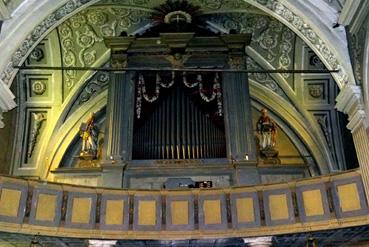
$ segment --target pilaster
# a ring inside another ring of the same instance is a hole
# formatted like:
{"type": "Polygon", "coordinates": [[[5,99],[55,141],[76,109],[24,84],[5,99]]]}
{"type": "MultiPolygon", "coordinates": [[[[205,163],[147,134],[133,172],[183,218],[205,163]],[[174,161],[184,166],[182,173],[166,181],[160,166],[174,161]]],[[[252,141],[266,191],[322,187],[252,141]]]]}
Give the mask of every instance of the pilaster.
{"type": "MultiPolygon", "coordinates": [[[[226,130],[227,146],[228,157],[237,163],[242,162],[256,162],[256,149],[251,117],[251,104],[249,90],[249,85],[247,73],[239,71],[241,72],[224,73],[223,84],[223,90],[225,113],[224,117],[226,130]]],[[[220,36],[226,44],[229,50],[228,57],[228,67],[234,71],[246,69],[246,62],[245,47],[250,43],[250,37],[241,35],[235,35],[231,37],[224,36],[220,36]]]]}
{"type": "Polygon", "coordinates": [[[353,85],[346,85],[341,91],[335,100],[337,101],[336,108],[344,113],[348,114],[348,118],[349,122],[347,128],[351,130],[356,151],[363,180],[367,198],[369,200],[369,136],[369,127],[368,118],[365,113],[364,108],[362,96],[360,87],[353,85]]]}
{"type": "Polygon", "coordinates": [[[126,72],[124,73],[114,73],[112,76],[112,81],[110,82],[108,96],[108,107],[107,111],[106,136],[105,143],[107,148],[106,151],[106,159],[114,160],[118,162],[122,160],[123,162],[131,159],[131,147],[133,127],[133,122],[134,114],[133,110],[134,98],[134,83],[131,79],[131,73],[126,72]]]}
{"type": "MultiPolygon", "coordinates": [[[[135,86],[133,81],[131,72],[119,71],[121,72],[112,72],[111,81],[109,85],[107,113],[105,147],[105,159],[117,164],[125,163],[126,161],[131,160],[132,137],[133,133],[134,107],[133,108],[134,100],[135,86]]],[[[127,50],[134,39],[134,37],[115,37],[111,38],[106,38],[105,43],[111,50],[111,66],[116,69],[126,68],[127,66],[128,57],[127,50]]]]}

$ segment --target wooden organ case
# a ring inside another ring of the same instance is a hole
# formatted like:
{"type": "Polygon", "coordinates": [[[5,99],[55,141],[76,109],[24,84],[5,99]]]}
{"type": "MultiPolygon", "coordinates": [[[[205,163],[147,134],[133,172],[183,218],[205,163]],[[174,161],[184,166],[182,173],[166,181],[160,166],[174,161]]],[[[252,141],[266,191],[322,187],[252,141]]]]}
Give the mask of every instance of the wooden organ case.
{"type": "Polygon", "coordinates": [[[109,85],[106,127],[104,149],[105,161],[124,165],[123,187],[157,188],[168,178],[185,178],[213,180],[214,187],[232,185],[245,184],[242,178],[256,163],[255,136],[252,125],[248,78],[246,70],[246,59],[245,48],[250,42],[250,34],[236,34],[203,36],[189,32],[176,32],[174,33],[161,33],[156,37],[113,37],[105,39],[105,43],[111,50],[111,65],[116,71],[112,72],[112,80],[109,85]],[[222,177],[218,182],[217,177],[222,177]]]}

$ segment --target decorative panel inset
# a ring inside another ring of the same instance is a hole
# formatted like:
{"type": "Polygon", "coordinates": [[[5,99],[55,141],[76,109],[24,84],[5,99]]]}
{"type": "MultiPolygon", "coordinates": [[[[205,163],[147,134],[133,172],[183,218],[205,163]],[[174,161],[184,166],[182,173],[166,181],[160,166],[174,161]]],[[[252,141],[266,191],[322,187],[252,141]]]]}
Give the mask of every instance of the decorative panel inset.
{"type": "Polygon", "coordinates": [[[26,83],[27,88],[25,97],[27,102],[48,103],[51,101],[52,93],[52,91],[50,91],[51,86],[50,83],[52,80],[52,75],[48,74],[28,74],[24,75],[26,83]]]}
{"type": "Polygon", "coordinates": [[[324,184],[313,184],[309,185],[305,185],[297,186],[296,190],[296,194],[298,202],[300,219],[303,221],[309,221],[326,220],[330,218],[330,214],[326,188],[324,184]]]}
{"type": "Polygon", "coordinates": [[[306,46],[305,49],[305,55],[306,53],[304,67],[305,69],[314,70],[321,70],[326,69],[325,65],[323,63],[320,59],[311,48],[310,48],[306,46]]]}
{"type": "Polygon", "coordinates": [[[35,154],[37,153],[38,145],[40,142],[41,137],[46,125],[48,113],[46,109],[39,109],[29,108],[26,112],[26,125],[29,128],[26,128],[25,135],[24,143],[26,152],[23,155],[23,163],[22,167],[35,167],[36,165],[35,163],[36,159],[35,154]]]}
{"type": "Polygon", "coordinates": [[[128,195],[108,194],[102,196],[101,201],[100,224],[100,228],[104,230],[128,230],[129,212],[129,204],[128,195]]]}
{"type": "Polygon", "coordinates": [[[335,205],[336,214],[338,218],[355,216],[364,215],[368,214],[368,207],[362,182],[360,177],[355,177],[351,178],[338,180],[333,181],[332,192],[335,205]]]}
{"type": "Polygon", "coordinates": [[[161,199],[160,195],[150,196],[143,195],[141,196],[136,196],[134,199],[134,206],[135,204],[134,210],[133,229],[136,230],[150,231],[157,230],[161,230],[161,199]]]}
{"type": "Polygon", "coordinates": [[[257,192],[242,192],[238,193],[231,193],[230,197],[231,201],[230,200],[232,212],[232,221],[233,227],[237,228],[241,228],[254,227],[260,226],[260,213],[259,202],[257,192]]]}
{"type": "Polygon", "coordinates": [[[320,105],[325,104],[325,105],[330,104],[329,97],[330,97],[329,92],[329,84],[330,80],[328,79],[305,79],[304,82],[305,87],[304,98],[305,104],[316,104],[320,105]]]}
{"type": "Polygon", "coordinates": [[[41,42],[32,50],[28,57],[26,61],[26,65],[36,66],[49,64],[48,63],[48,60],[46,54],[46,46],[45,42],[41,42]]]}
{"type": "Polygon", "coordinates": [[[199,228],[203,230],[219,230],[226,229],[227,227],[226,205],[225,194],[207,194],[201,195],[200,193],[199,200],[199,228]]]}
{"type": "Polygon", "coordinates": [[[65,220],[66,227],[81,228],[93,228],[95,224],[96,211],[96,207],[97,195],[93,193],[73,192],[68,192],[68,199],[66,217],[66,222],[65,220]]]}
{"type": "Polygon", "coordinates": [[[21,223],[25,214],[26,202],[27,196],[28,186],[20,184],[15,184],[5,183],[0,185],[0,221],[10,222],[17,223],[21,223]]]}
{"type": "Polygon", "coordinates": [[[263,196],[265,216],[266,224],[269,225],[274,225],[294,223],[295,220],[291,194],[291,191],[288,189],[276,189],[263,192],[263,196]]]}
{"type": "Polygon", "coordinates": [[[32,202],[32,206],[30,216],[30,223],[33,224],[47,226],[58,226],[60,222],[61,218],[61,209],[62,205],[63,191],[47,189],[45,188],[36,188],[33,193],[32,202]]]}
{"type": "Polygon", "coordinates": [[[166,213],[166,226],[167,230],[194,230],[194,199],[192,194],[187,195],[177,195],[175,196],[167,195],[166,200],[166,206],[167,204],[166,213]]]}

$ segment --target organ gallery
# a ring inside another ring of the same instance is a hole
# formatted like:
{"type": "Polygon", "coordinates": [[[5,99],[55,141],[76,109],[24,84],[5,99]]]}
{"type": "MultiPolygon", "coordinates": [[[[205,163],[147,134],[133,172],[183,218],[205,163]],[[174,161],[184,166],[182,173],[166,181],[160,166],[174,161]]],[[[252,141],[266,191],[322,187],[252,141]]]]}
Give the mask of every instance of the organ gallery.
{"type": "Polygon", "coordinates": [[[368,206],[367,199],[368,179],[367,68],[366,2],[359,0],[354,4],[348,1],[213,0],[78,0],[47,1],[0,1],[0,157],[0,242],[12,244],[17,239],[33,246],[45,245],[60,246],[73,243],[91,246],[151,246],[274,246],[321,246],[353,244],[366,241],[368,206]]]}

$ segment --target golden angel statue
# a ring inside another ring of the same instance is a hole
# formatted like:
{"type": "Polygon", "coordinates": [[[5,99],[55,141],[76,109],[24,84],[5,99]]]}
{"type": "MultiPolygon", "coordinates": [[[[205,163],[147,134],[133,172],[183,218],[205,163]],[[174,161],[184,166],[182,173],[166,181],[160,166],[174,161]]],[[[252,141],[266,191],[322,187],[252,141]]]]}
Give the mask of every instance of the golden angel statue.
{"type": "Polygon", "coordinates": [[[97,149],[98,137],[99,131],[95,123],[95,114],[93,113],[92,112],[86,122],[82,123],[80,127],[80,135],[82,139],[82,146],[80,154],[81,159],[82,158],[89,158],[96,159],[97,153],[97,149]]]}

